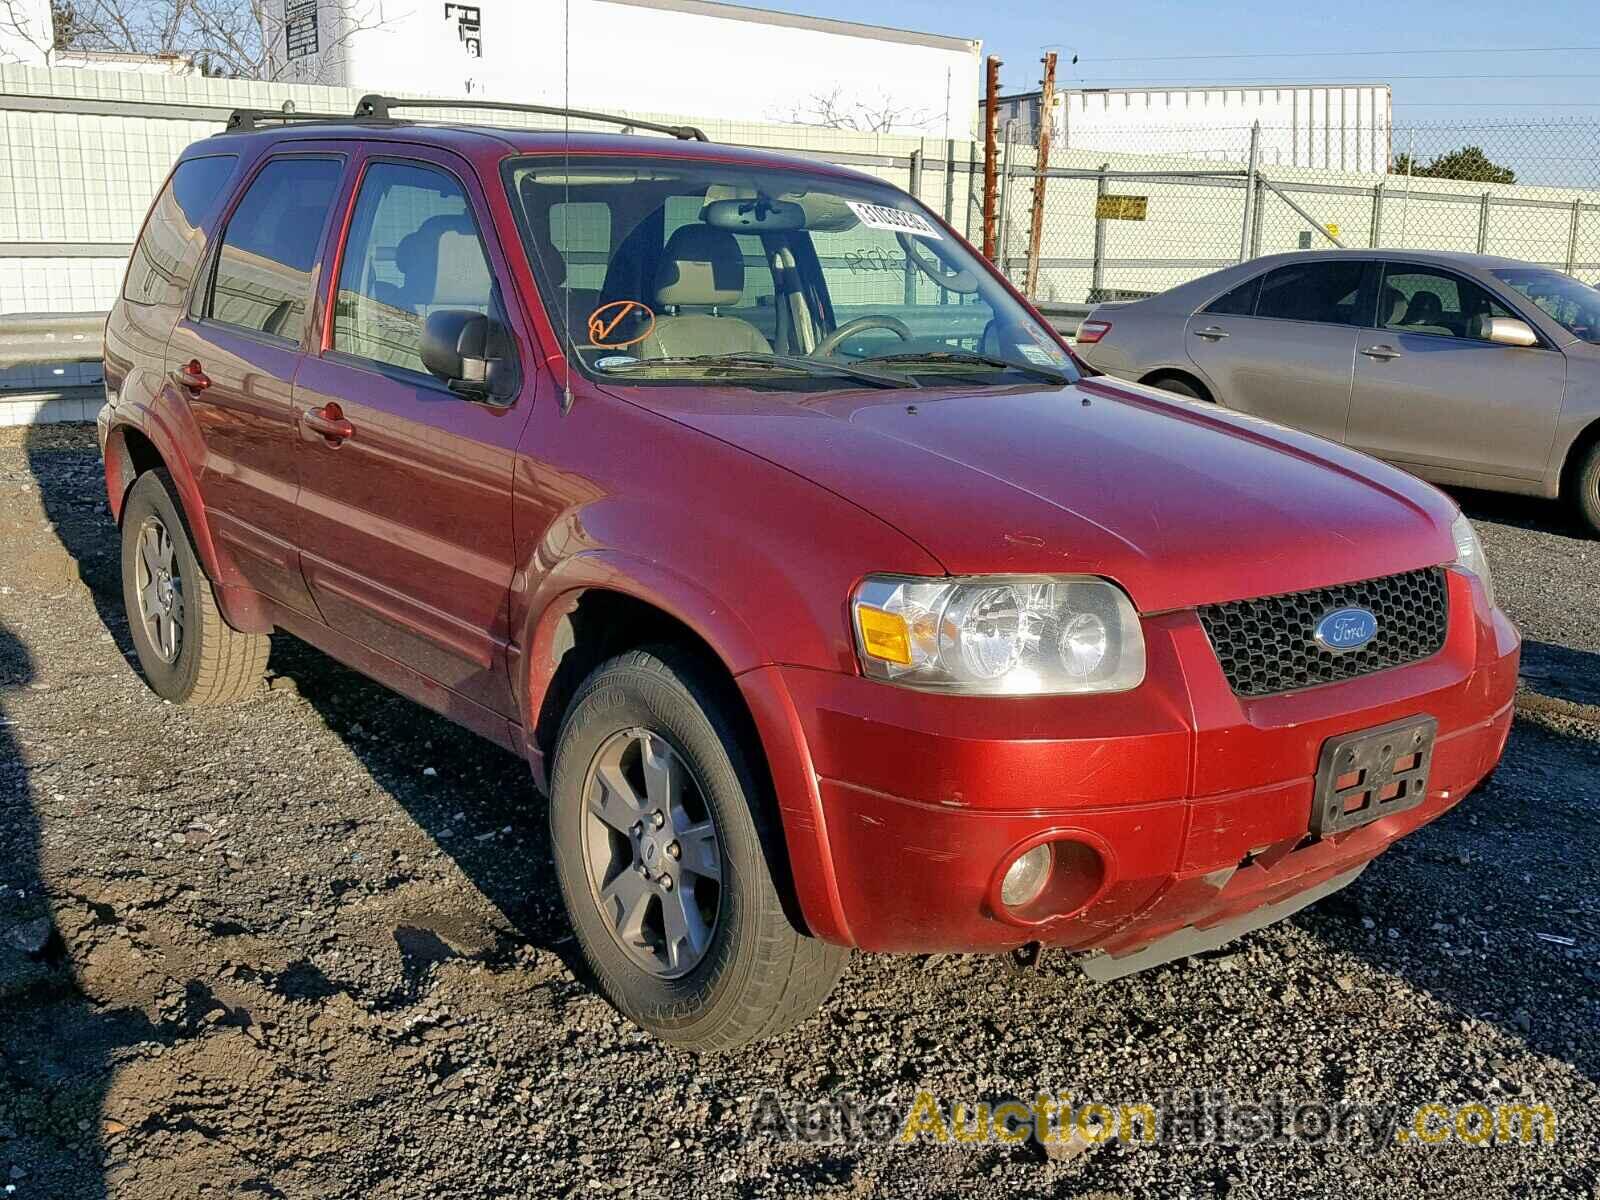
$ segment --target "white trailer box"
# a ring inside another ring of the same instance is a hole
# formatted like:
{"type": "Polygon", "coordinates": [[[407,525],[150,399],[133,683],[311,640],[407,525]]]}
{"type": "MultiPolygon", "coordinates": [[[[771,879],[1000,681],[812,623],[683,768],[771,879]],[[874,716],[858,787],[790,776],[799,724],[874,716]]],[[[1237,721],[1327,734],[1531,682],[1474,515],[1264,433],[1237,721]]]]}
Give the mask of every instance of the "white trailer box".
{"type": "Polygon", "coordinates": [[[385,0],[290,0],[278,79],[372,90],[557,105],[611,112],[671,114],[764,122],[804,121],[822,101],[897,115],[883,131],[969,138],[976,125],[980,43],[976,41],[693,0],[385,0]]]}
{"type": "MultiPolygon", "coordinates": [[[[1261,124],[1260,161],[1263,166],[1290,165],[1353,172],[1385,172],[1390,159],[1391,93],[1388,84],[1347,84],[1211,88],[1064,89],[1059,92],[1052,134],[1058,148],[1189,156],[1219,161],[1243,162],[1248,154],[1251,125],[1261,124]]],[[[1000,97],[1001,121],[1016,120],[1013,135],[1019,140],[1033,140],[1038,127],[1039,92],[1000,97]]]]}

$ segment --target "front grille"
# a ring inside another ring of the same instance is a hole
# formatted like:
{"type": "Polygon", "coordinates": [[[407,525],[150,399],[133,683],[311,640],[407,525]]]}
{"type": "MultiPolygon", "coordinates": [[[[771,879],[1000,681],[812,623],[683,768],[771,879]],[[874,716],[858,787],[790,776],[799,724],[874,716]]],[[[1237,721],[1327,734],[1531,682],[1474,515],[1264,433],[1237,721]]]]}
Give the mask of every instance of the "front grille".
{"type": "Polygon", "coordinates": [[[1448,624],[1448,591],[1443,567],[1433,568],[1314,590],[1200,607],[1199,616],[1233,691],[1240,696],[1257,697],[1350,679],[1429,657],[1443,648],[1448,624]],[[1362,649],[1340,654],[1322,649],[1312,637],[1316,624],[1331,610],[1352,606],[1367,608],[1377,616],[1377,635],[1362,649]]]}

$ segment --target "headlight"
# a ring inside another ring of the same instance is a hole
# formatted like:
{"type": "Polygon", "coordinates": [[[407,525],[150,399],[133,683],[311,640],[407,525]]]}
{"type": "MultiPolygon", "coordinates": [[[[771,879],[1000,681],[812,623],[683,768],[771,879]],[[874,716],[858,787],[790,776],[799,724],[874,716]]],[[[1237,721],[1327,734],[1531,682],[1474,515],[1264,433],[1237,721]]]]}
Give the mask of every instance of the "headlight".
{"type": "Polygon", "coordinates": [[[1464,514],[1459,513],[1452,527],[1452,537],[1458,554],[1454,564],[1479,578],[1492,607],[1496,605],[1496,596],[1491,572],[1486,555],[1473,526],[1464,514]]]}
{"type": "Polygon", "coordinates": [[[944,580],[883,576],[865,579],[852,598],[852,614],[863,671],[870,677],[930,689],[997,695],[1019,695],[1115,692],[1135,688],[1145,677],[1145,651],[1139,619],[1126,593],[1104,580],[1078,577],[1003,577],[944,580]]]}

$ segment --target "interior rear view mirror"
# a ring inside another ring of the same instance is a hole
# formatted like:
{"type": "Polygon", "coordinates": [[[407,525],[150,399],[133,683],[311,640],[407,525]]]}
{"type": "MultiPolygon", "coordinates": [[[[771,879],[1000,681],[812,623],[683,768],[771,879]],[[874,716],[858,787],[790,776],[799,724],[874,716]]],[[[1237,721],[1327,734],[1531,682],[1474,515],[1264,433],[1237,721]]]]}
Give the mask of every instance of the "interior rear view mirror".
{"type": "Polygon", "coordinates": [[[1524,320],[1508,317],[1490,317],[1485,319],[1483,337],[1490,342],[1512,346],[1529,347],[1537,346],[1539,342],[1535,332],[1524,320]]]}
{"type": "Polygon", "coordinates": [[[471,310],[446,309],[431,313],[425,321],[420,350],[423,364],[430,373],[444,381],[452,391],[469,399],[499,401],[509,400],[515,394],[515,367],[508,336],[503,326],[492,318],[471,310]]]}
{"type": "Polygon", "coordinates": [[[805,210],[794,202],[757,198],[716,200],[706,205],[700,212],[701,220],[712,227],[737,232],[789,231],[804,228],[806,223],[805,210]]]}

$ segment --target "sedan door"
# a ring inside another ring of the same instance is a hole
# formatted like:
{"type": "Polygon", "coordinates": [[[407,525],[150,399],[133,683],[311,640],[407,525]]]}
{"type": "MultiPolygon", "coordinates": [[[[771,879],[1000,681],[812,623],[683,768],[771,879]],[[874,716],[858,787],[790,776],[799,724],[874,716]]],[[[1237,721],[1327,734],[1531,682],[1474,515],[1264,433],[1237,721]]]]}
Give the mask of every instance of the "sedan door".
{"type": "Polygon", "coordinates": [[[1186,324],[1186,349],[1191,359],[1215,385],[1215,398],[1225,406],[1336,440],[1343,439],[1350,400],[1357,329],[1370,297],[1368,262],[1347,258],[1293,262],[1240,285],[1192,316],[1186,324]]]}
{"type": "MultiPolygon", "coordinates": [[[[319,351],[308,356],[295,384],[302,568],[322,617],[334,630],[424,676],[489,713],[515,715],[507,664],[509,590],[513,574],[512,485],[516,444],[531,412],[532,385],[506,403],[465,398],[425,369],[420,354],[423,325],[430,313],[463,309],[508,322],[494,280],[508,277],[480,192],[468,171],[449,154],[407,147],[403,158],[374,155],[357,166],[359,179],[346,218],[344,244],[334,259],[332,296],[319,351]]],[[[457,715],[472,724],[472,712],[456,708],[457,715]]]]}
{"type": "Polygon", "coordinates": [[[1360,331],[1347,439],[1353,446],[1444,482],[1493,482],[1500,478],[1539,479],[1546,471],[1566,381],[1566,357],[1552,346],[1518,347],[1491,342],[1482,337],[1483,318],[1517,316],[1500,300],[1468,277],[1436,266],[1398,262],[1385,264],[1376,328],[1360,331]]]}

